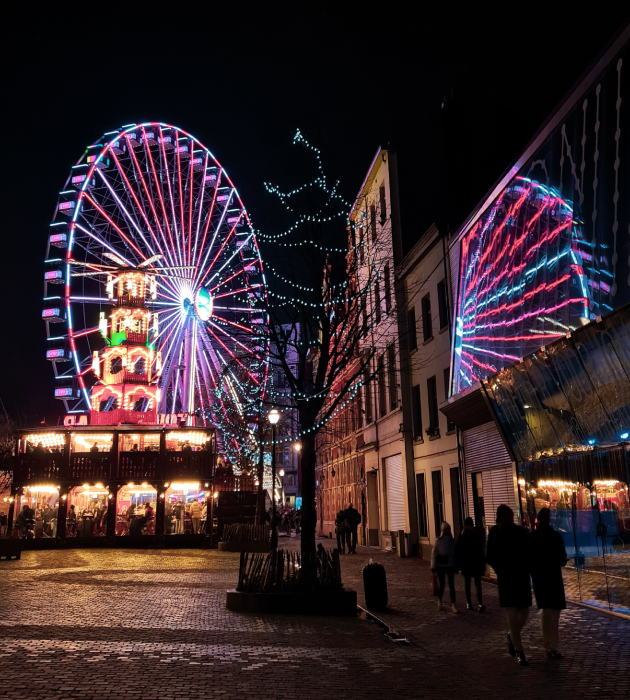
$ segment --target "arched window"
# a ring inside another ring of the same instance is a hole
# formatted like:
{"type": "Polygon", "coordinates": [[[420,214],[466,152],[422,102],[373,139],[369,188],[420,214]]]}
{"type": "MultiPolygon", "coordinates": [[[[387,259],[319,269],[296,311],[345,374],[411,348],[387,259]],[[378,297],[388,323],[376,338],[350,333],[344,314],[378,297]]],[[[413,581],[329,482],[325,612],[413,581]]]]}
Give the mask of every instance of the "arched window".
{"type": "Polygon", "coordinates": [[[122,359],[120,356],[116,356],[111,359],[110,366],[110,374],[117,374],[122,371],[123,367],[122,363],[122,359]]]}
{"type": "Polygon", "coordinates": [[[146,362],[144,357],[139,357],[136,361],[134,365],[134,373],[137,375],[141,375],[145,374],[146,370],[146,362]]]}

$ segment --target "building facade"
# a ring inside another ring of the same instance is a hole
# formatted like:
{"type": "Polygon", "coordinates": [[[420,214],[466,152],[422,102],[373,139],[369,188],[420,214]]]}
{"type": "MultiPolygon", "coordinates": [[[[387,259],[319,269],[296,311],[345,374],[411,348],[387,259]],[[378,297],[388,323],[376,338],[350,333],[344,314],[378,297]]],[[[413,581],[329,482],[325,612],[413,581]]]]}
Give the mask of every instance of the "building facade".
{"type": "Polygon", "coordinates": [[[369,169],[350,214],[349,249],[356,252],[356,288],[366,294],[360,349],[355,360],[339,380],[340,387],[344,385],[346,376],[353,376],[362,362],[370,358],[360,387],[337,413],[327,429],[321,431],[318,440],[317,480],[318,492],[318,533],[334,537],[336,513],[352,502],[362,515],[359,537],[360,543],[397,551],[401,557],[418,550],[418,523],[416,507],[413,442],[411,430],[411,393],[406,391],[402,375],[409,369],[406,333],[406,303],[404,285],[397,278],[397,269],[403,263],[395,152],[379,149],[369,169]]]}
{"type": "Polygon", "coordinates": [[[407,327],[401,329],[402,362],[401,385],[407,397],[403,405],[409,415],[405,426],[412,441],[413,459],[413,478],[417,523],[418,553],[429,558],[433,542],[439,534],[442,522],[447,520],[452,526],[455,537],[461,530],[463,523],[462,483],[456,426],[437,409],[449,395],[451,348],[450,337],[451,297],[445,243],[436,226],[432,226],[404,259],[396,271],[404,292],[404,305],[402,317],[407,327]]]}
{"type": "Polygon", "coordinates": [[[563,535],[570,558],[568,569],[569,595],[585,603],[630,615],[630,528],[628,439],[630,435],[630,368],[627,335],[630,325],[630,259],[627,254],[630,231],[630,126],[628,69],[630,28],[625,27],[547,122],[449,243],[449,259],[455,290],[452,355],[451,396],[440,408],[461,429],[466,475],[466,508],[483,531],[494,525],[496,506],[508,502],[523,525],[534,527],[537,511],[544,506],[552,509],[553,524],[563,535]]]}

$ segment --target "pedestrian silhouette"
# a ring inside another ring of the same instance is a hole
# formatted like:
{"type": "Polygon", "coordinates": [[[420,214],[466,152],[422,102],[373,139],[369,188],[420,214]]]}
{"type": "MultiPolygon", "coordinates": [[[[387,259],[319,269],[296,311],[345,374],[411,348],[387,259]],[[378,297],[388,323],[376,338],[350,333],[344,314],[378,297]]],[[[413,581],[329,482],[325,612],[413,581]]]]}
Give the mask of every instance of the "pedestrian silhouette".
{"type": "Polygon", "coordinates": [[[484,539],[476,529],[472,517],[467,517],[464,522],[464,529],[459,537],[455,546],[455,564],[465,577],[465,591],[468,610],[473,610],[471,595],[471,583],[474,579],[477,595],[478,611],[482,613],[485,609],[482,598],[482,590],[481,577],[485,572],[486,562],[484,548],[484,539]]]}
{"type": "Polygon", "coordinates": [[[512,508],[502,503],[497,509],[496,520],[497,524],[491,528],[488,538],[487,549],[487,563],[496,571],[498,586],[500,607],[505,608],[508,630],[508,651],[512,657],[516,657],[520,665],[525,666],[530,665],[524,653],[521,632],[527,620],[532,602],[529,565],[530,561],[529,550],[529,532],[522,527],[515,524],[512,508]]]}
{"type": "Polygon", "coordinates": [[[551,525],[551,511],[547,508],[542,508],[538,514],[536,529],[531,536],[531,568],[534,591],[538,609],[542,609],[542,632],[546,655],[549,660],[562,658],[562,654],[558,651],[560,611],[566,608],[566,603],[563,578],[561,569],[567,564],[567,556],[562,536],[551,525]]]}

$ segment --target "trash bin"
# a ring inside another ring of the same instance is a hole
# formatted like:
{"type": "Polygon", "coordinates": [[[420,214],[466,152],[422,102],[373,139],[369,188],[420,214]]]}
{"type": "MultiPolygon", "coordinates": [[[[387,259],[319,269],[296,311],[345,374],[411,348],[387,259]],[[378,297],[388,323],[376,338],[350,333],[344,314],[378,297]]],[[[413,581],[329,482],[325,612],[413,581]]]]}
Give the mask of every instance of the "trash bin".
{"type": "Polygon", "coordinates": [[[373,563],[371,558],[369,564],[363,568],[363,577],[366,606],[369,609],[378,610],[387,608],[388,598],[386,576],[385,569],[381,564],[373,563]]]}

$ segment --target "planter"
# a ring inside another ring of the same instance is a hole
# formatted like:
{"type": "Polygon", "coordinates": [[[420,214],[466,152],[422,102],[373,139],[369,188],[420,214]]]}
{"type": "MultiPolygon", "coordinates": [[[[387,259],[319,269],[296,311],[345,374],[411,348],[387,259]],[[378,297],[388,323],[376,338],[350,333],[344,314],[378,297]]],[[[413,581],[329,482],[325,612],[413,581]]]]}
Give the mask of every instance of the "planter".
{"type": "Polygon", "coordinates": [[[236,552],[263,553],[270,552],[270,543],[262,541],[247,541],[239,542],[230,541],[226,542],[218,542],[218,550],[226,552],[236,552]]]}
{"type": "Polygon", "coordinates": [[[228,610],[244,613],[301,614],[337,616],[357,616],[357,595],[355,591],[347,589],[336,591],[261,593],[241,592],[231,589],[227,593],[226,605],[228,610]]]}
{"type": "Polygon", "coordinates": [[[22,540],[18,539],[0,539],[0,559],[20,559],[22,550],[22,540]]]}

